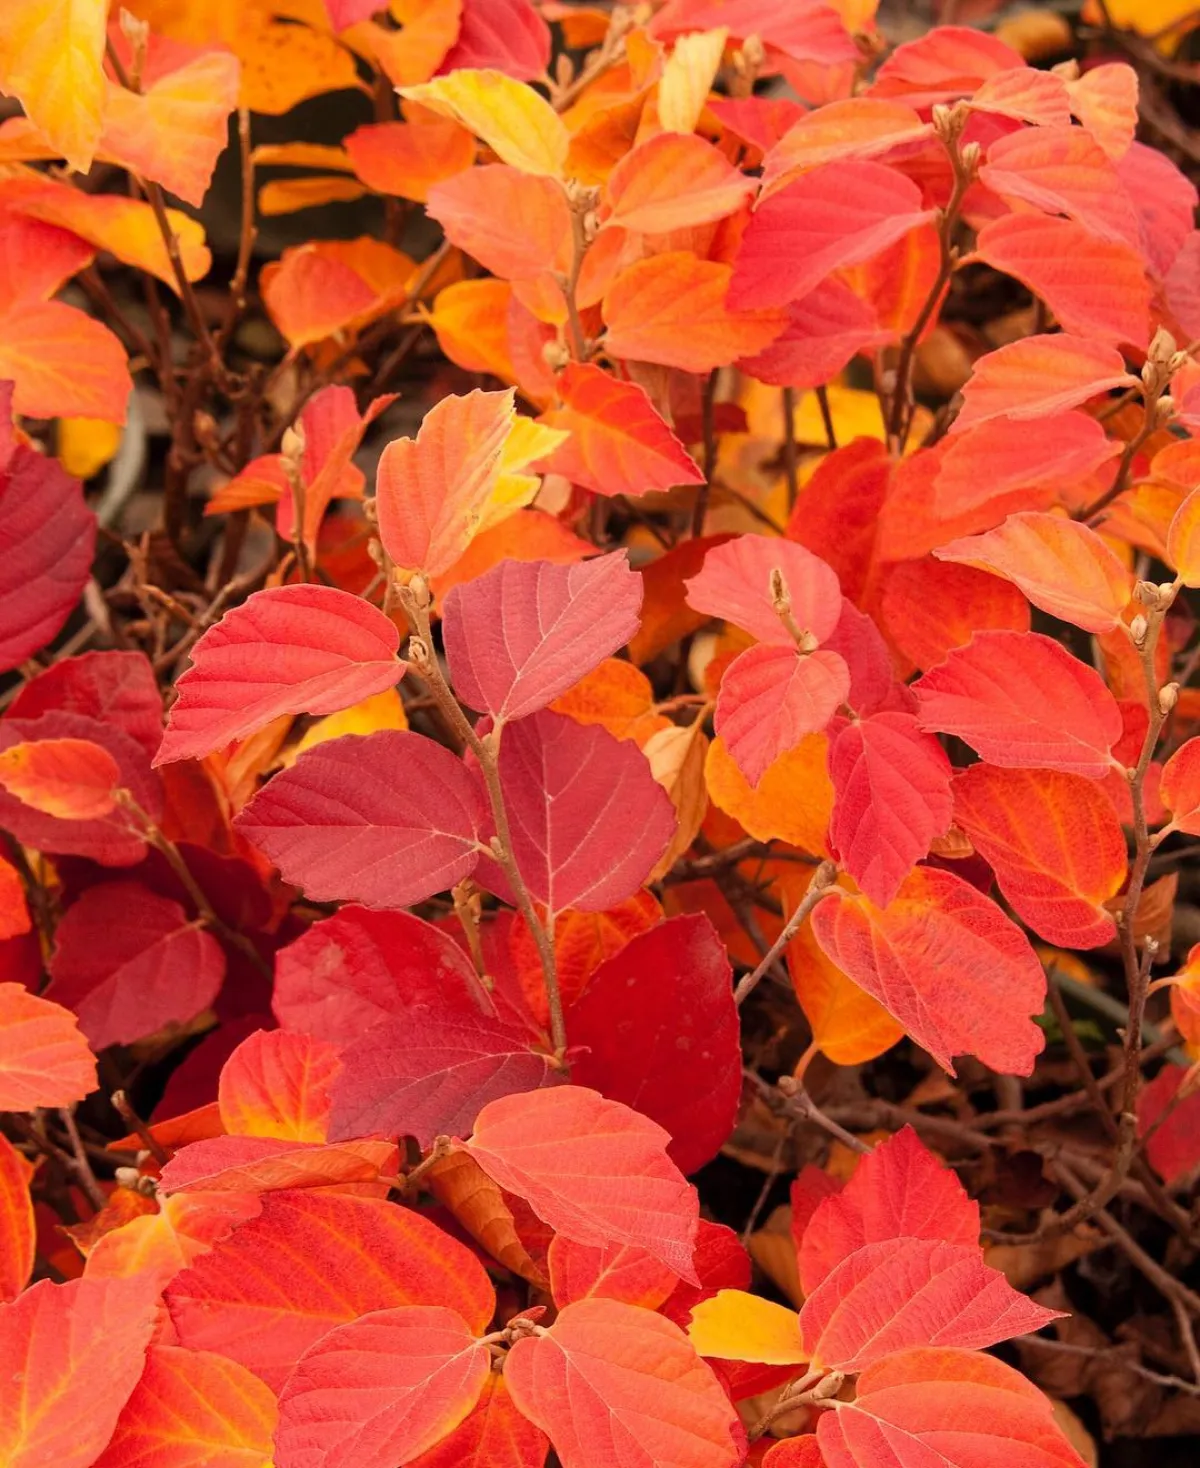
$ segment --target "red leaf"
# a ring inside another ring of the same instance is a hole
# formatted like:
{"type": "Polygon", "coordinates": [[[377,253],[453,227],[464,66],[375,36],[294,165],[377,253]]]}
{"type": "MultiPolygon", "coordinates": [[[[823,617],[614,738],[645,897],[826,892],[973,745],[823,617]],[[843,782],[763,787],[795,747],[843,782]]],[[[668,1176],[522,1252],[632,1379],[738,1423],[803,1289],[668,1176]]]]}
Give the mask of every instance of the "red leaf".
{"type": "Polygon", "coordinates": [[[284,877],[316,900],[342,900],[383,907],[409,905],[454,885],[473,870],[478,859],[477,844],[484,817],[484,798],[469,770],[454,755],[431,740],[407,731],[383,731],[367,736],[345,736],[311,748],[267,784],[236,818],[236,827],[278,865],[284,877]]]}
{"type": "Polygon", "coordinates": [[[951,430],[954,434],[997,417],[1007,416],[1017,420],[1045,418],[1074,407],[1113,388],[1131,386],[1137,381],[1126,372],[1122,355],[1114,346],[1064,332],[1029,336],[998,348],[978,360],[962,391],[963,404],[951,430]]]}
{"type": "Polygon", "coordinates": [[[550,63],[551,36],[547,23],[528,0],[463,0],[461,23],[457,40],[438,69],[441,76],[460,69],[492,68],[520,81],[538,80],[544,76],[550,63]]]}
{"type": "MultiPolygon", "coordinates": [[[[515,860],[533,899],[554,913],[573,908],[589,912],[605,911],[633,895],[647,878],[675,830],[676,817],[668,795],[654,780],[645,756],[632,742],[618,740],[600,725],[584,726],[565,716],[543,711],[505,728],[499,756],[499,772],[510,825],[515,860]],[[636,809],[638,821],[632,829],[626,816],[636,809]]],[[[480,861],[478,880],[508,901],[512,896],[502,872],[489,857],[480,861]]]]}
{"type": "Polygon", "coordinates": [[[870,97],[851,97],[830,102],[803,115],[767,154],[763,167],[763,193],[768,196],[803,172],[840,160],[854,158],[875,158],[905,144],[910,144],[930,135],[930,128],[910,106],[870,97]]]}
{"type": "Polygon", "coordinates": [[[569,431],[571,437],[545,461],[544,467],[597,494],[637,496],[678,486],[703,483],[704,474],[653,405],[646,391],[636,383],[621,381],[594,364],[569,363],[556,382],[562,406],[543,415],[541,421],[551,428],[569,431]]]}
{"type": "Polygon", "coordinates": [[[739,360],[737,367],[765,384],[809,389],[827,383],[858,353],[871,350],[890,341],[894,333],[880,326],[873,309],[841,280],[833,276],[787,307],[787,324],[781,335],[756,355],[739,360]]]}
{"type": "Polygon", "coordinates": [[[120,771],[110,752],[102,746],[86,740],[63,738],[41,740],[15,744],[0,752],[0,787],[29,808],[60,820],[87,821],[101,819],[113,812],[120,771]]]}
{"type": "Polygon", "coordinates": [[[0,384],[0,670],[13,669],[56,637],[79,598],[91,568],[96,529],[95,517],[85,504],[79,482],[67,476],[55,461],[10,438],[11,394],[0,384]]]}
{"type": "Polygon", "coordinates": [[[1168,1184],[1172,1184],[1192,1170],[1200,1160],[1200,1146],[1196,1143],[1200,1132],[1200,1090],[1193,1088],[1182,1100],[1178,1099],[1184,1080],[1189,1076],[1189,1067],[1167,1063],[1141,1091],[1138,1101],[1138,1130],[1150,1163],[1168,1184]]]}
{"type": "Polygon", "coordinates": [[[882,908],[888,905],[917,861],[927,855],[931,842],[949,829],[953,812],[950,763],[935,738],[921,732],[916,718],[909,713],[883,712],[847,725],[835,738],[829,752],[829,767],[836,797],[829,836],[847,871],[872,901],[882,908]]]}
{"type": "Polygon", "coordinates": [[[414,1462],[414,1468],[542,1468],[549,1446],[546,1436],[515,1407],[503,1374],[494,1372],[489,1375],[475,1408],[449,1436],[414,1462]]]}
{"type": "Polygon", "coordinates": [[[1113,767],[1111,751],[1123,733],[1122,715],[1114,697],[1094,669],[1071,656],[1059,642],[1037,633],[996,631],[978,633],[968,645],[952,650],[942,664],[926,673],[914,686],[918,698],[920,727],[961,737],[990,763],[1011,768],[1052,768],[1101,781],[1113,767]]]}
{"type": "Polygon", "coordinates": [[[30,721],[54,710],[78,714],[115,726],[136,740],[151,758],[157,751],[162,735],[162,702],[150,661],[142,652],[99,651],[60,660],[21,686],[9,707],[8,717],[30,721]]]}
{"type": "Polygon", "coordinates": [[[824,643],[834,631],[842,611],[842,596],[837,577],[824,561],[794,542],[749,533],[709,549],[700,572],[687,580],[687,602],[693,609],[712,617],[729,621],[763,642],[792,647],[796,644],[774,607],[771,589],[772,573],[779,570],[793,620],[801,630],[810,632],[818,644],[824,643]]]}
{"type": "Polygon", "coordinates": [[[974,256],[1020,281],[1045,302],[1066,332],[1146,348],[1149,332],[1150,288],[1139,251],[1122,240],[1099,239],[1082,225],[1065,219],[1018,213],[989,222],[978,234],[974,256]]]}
{"type": "Polygon", "coordinates": [[[1103,905],[1117,894],[1125,882],[1127,867],[1125,836],[1111,802],[1100,784],[1057,770],[1016,770],[979,764],[957,774],[954,783],[954,819],[995,872],[1001,892],[1014,911],[1047,942],[1078,950],[1099,947],[1116,937],[1116,924],[1103,905]]]}
{"type": "Polygon", "coordinates": [[[800,1314],[800,1329],[804,1347],[813,1361],[843,1371],[860,1371],[896,1351],[924,1345],[982,1348],[1014,1336],[1039,1330],[1062,1313],[1045,1309],[1014,1290],[1002,1273],[985,1265],[978,1243],[962,1244],[896,1235],[886,1240],[865,1245],[840,1262],[807,1297],[800,1314]]]}
{"type": "Polygon", "coordinates": [[[0,1358],[5,1364],[5,1393],[0,1405],[0,1455],[7,1468],[32,1468],[49,1463],[58,1468],[90,1468],[108,1442],[122,1408],[139,1379],[156,1315],[156,1296],[144,1280],[76,1279],[60,1285],[40,1280],[11,1303],[0,1305],[0,1358]]]}
{"type": "Polygon", "coordinates": [[[336,1328],[312,1344],[300,1358],[280,1397],[275,1460],[276,1468],[327,1468],[351,1464],[356,1468],[396,1468],[413,1460],[458,1426],[475,1405],[490,1370],[491,1355],[456,1312],[444,1308],[413,1306],[374,1311],[336,1328]]]}
{"type": "Polygon", "coordinates": [[[998,139],[988,148],[987,160],[979,171],[980,182],[1007,200],[1017,200],[1049,214],[1066,214],[1101,240],[1120,241],[1139,247],[1139,222],[1116,167],[1100,145],[1085,130],[1066,124],[1059,126],[1022,129],[998,139]]]}
{"type": "Polygon", "coordinates": [[[29,992],[22,984],[0,982],[0,1110],[21,1111],[70,1105],[88,1095],[97,1086],[96,1063],[72,1013],[59,1005],[29,992]]]}
{"type": "Polygon", "coordinates": [[[170,710],[156,764],[202,756],[249,735],[284,714],[337,712],[395,685],[406,668],[396,655],[400,638],[392,622],[369,603],[335,588],[304,584],[262,590],[229,612],[202,636],[191,651],[191,665],[177,681],[179,696],[170,710]]]}
{"type": "Polygon", "coordinates": [[[642,1249],[626,1245],[584,1246],[559,1235],[552,1239],[547,1255],[552,1297],[559,1308],[587,1298],[611,1299],[653,1310],[665,1302],[680,1282],[675,1272],[642,1249]]]}
{"type": "Polygon", "coordinates": [[[1029,1075],[1045,1038],[1029,1016],[1042,1013],[1046,979],[1026,936],[998,907],[965,881],[945,871],[919,867],[906,878],[893,902],[882,911],[864,898],[843,896],[837,888],[813,910],[812,929],[820,948],[831,961],[884,1006],[945,1070],[953,1074],[952,1056],[970,1053],[1001,1073],[1029,1075]]]}
{"type": "Polygon", "coordinates": [[[130,1043],[173,1024],[184,1024],[212,1004],[225,976],[225,956],[217,940],[197,921],[193,921],[179,904],[131,881],[89,887],[69,908],[56,930],[49,997],[75,1011],[83,1031],[96,1051],[118,1043],[130,1043]]]}
{"type": "Polygon", "coordinates": [[[327,1139],[332,1086],[341,1068],[337,1047],[326,1040],[282,1030],[258,1030],[240,1043],[221,1069],[218,1091],[220,1118],[226,1132],[234,1135],[271,1137],[318,1143],[327,1139]]]}
{"type": "MultiPolygon", "coordinates": [[[[33,1167],[6,1137],[0,1137],[0,1303],[16,1299],[28,1284],[34,1266],[37,1247],[37,1233],[30,1187],[33,1167]]],[[[672,1274],[671,1284],[664,1293],[664,1299],[677,1280],[672,1274]]]]}
{"type": "Polygon", "coordinates": [[[566,1306],[549,1331],[516,1342],[506,1362],[505,1377],[517,1407],[548,1434],[564,1468],[592,1468],[602,1460],[632,1468],[664,1468],[675,1463],[693,1468],[732,1468],[744,1459],[743,1434],[734,1410],[710,1368],[698,1356],[679,1327],[651,1312],[611,1300],[587,1300],[566,1306]]]}
{"type": "Polygon", "coordinates": [[[742,238],[729,291],[729,301],[734,308],[782,305],[803,297],[836,270],[868,260],[933,216],[923,207],[919,188],[899,173],[878,163],[853,160],[822,165],[768,197],[758,206],[742,238]]]}
{"type": "Polygon", "coordinates": [[[714,726],[746,780],[755,788],[775,760],[798,745],[806,735],[824,730],[850,693],[850,673],[842,656],[826,649],[802,655],[794,646],[762,644],[740,654],[724,673],[717,702],[714,726]]]}
{"type": "Polygon", "coordinates": [[[350,1045],[379,1022],[404,1015],[419,1022],[428,1014],[479,1014],[482,990],[468,956],[449,934],[410,914],[345,906],[333,915],[314,923],[300,938],[277,953],[273,1011],[285,1029],[314,1033],[338,1045],[350,1045]]]}
{"type": "Polygon", "coordinates": [[[214,1468],[256,1468],[270,1459],[277,1412],[274,1396],[259,1379],[232,1361],[213,1353],[192,1351],[157,1343],[150,1348],[143,1373],[121,1413],[111,1440],[95,1468],[126,1468],[135,1461],[139,1468],[181,1468],[185,1464],[214,1468]]]}
{"type": "Polygon", "coordinates": [[[472,1138],[462,1146],[486,1173],[504,1189],[526,1199],[537,1215],[558,1233],[578,1243],[595,1246],[619,1243],[641,1247],[689,1281],[696,1279],[691,1261],[698,1217],[697,1195],[665,1153],[670,1135],[655,1122],[591,1090],[573,1084],[492,1101],[480,1112],[472,1138]]]}
{"type": "Polygon", "coordinates": [[[572,1080],[624,1103],[664,1126],[673,1136],[667,1152],[683,1173],[691,1173],[711,1159],[732,1133],[741,1094],[741,1053],[729,962],[716,931],[704,915],[685,915],[670,919],[631,939],[617,954],[596,968],[581,998],[569,1009],[566,1022],[571,1044],[582,1048],[572,1065],[572,1080]]]}
{"type": "Polygon", "coordinates": [[[278,1391],[305,1350],[333,1328],[371,1311],[412,1305],[442,1306],[462,1314],[474,1330],[482,1330],[491,1318],[495,1299],[485,1272],[471,1251],[414,1211],[380,1200],[309,1191],[266,1194],[259,1215],[243,1224],[169,1284],[166,1299],[181,1345],[213,1351],[240,1362],[278,1391]]]}
{"type": "Polygon", "coordinates": [[[884,583],[879,615],[888,637],[902,655],[924,671],[942,663],[950,652],[969,643],[974,634],[999,630],[1028,632],[1031,620],[1029,604],[1019,589],[995,576],[929,556],[895,564],[884,583]]]}
{"type": "Polygon", "coordinates": [[[1162,801],[1171,816],[1171,828],[1193,834],[1200,834],[1200,739],[1193,738],[1186,741],[1175,751],[1163,767],[1160,791],[1162,801]]]}
{"type": "Polygon", "coordinates": [[[491,714],[499,721],[517,720],[543,708],[631,638],[638,628],[643,586],[622,551],[569,567],[547,561],[523,562],[507,560],[474,581],[452,588],[443,611],[445,646],[455,691],[468,706],[491,714]]]}
{"type": "Polygon", "coordinates": [[[330,1135],[333,1141],[371,1134],[415,1137],[423,1150],[438,1136],[468,1134],[483,1106],[497,1098],[535,1090],[561,1079],[549,1056],[533,1051],[534,1038],[528,1031],[505,1026],[493,1015],[479,1013],[403,1015],[375,1026],[342,1053],[344,1069],[334,1088],[330,1135]]]}
{"type": "MultiPolygon", "coordinates": [[[[41,813],[0,789],[0,824],[25,845],[46,853],[85,856],[106,866],[128,866],[142,860],[147,845],[119,806],[106,816],[87,820],[62,819],[41,813]]],[[[115,758],[119,773],[119,786],[130,792],[140,809],[153,820],[162,814],[162,790],[141,747],[119,728],[80,714],[54,711],[30,720],[7,717],[0,726],[0,750],[28,741],[79,740],[102,746],[115,758]]]]}
{"type": "Polygon", "coordinates": [[[993,1357],[956,1349],[932,1347],[901,1352],[873,1365],[858,1379],[855,1401],[838,1410],[822,1413],[817,1424],[817,1439],[828,1468],[875,1468],[883,1461],[898,1468],[918,1468],[935,1461],[946,1468],[979,1468],[979,1464],[1003,1462],[1014,1468],[1083,1468],[1083,1461],[1056,1425],[1050,1401],[1022,1375],[993,1357]]]}
{"type": "Polygon", "coordinates": [[[921,1142],[911,1126],[906,1126],[865,1156],[844,1188],[828,1193],[828,1174],[821,1174],[827,1194],[816,1203],[799,1248],[800,1281],[806,1295],[810,1295],[839,1264],[862,1248],[892,1239],[913,1238],[962,1245],[979,1245],[980,1221],[979,1207],[971,1201],[954,1171],[944,1166],[921,1142]]]}
{"type": "Polygon", "coordinates": [[[376,1182],[382,1172],[395,1172],[397,1147],[390,1141],[364,1138],[335,1145],[286,1140],[275,1137],[220,1136],[196,1141],[178,1151],[162,1168],[160,1188],[163,1193],[198,1192],[266,1193],[311,1188],[341,1188],[352,1184],[376,1182]]]}
{"type": "Polygon", "coordinates": [[[944,517],[960,516],[1014,491],[1037,485],[1067,486],[1087,477],[1119,452],[1120,445],[1107,437],[1101,424],[1081,411],[1071,410],[1041,420],[1035,431],[1003,417],[990,419],[965,432],[950,436],[933,484],[938,513],[944,517]]]}

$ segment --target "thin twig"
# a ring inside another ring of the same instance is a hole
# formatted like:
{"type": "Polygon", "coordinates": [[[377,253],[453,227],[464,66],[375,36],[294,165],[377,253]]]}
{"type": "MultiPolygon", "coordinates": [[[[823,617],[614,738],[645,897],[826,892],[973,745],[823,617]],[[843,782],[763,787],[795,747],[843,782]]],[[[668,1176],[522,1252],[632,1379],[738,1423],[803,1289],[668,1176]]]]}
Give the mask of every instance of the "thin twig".
{"type": "Polygon", "coordinates": [[[837,876],[837,865],[831,861],[824,861],[814,872],[808,888],[776,939],[755,969],[741,979],[735,989],[735,1003],[740,1006],[758,985],[802,926],[811,912],[832,888],[837,876]]]}

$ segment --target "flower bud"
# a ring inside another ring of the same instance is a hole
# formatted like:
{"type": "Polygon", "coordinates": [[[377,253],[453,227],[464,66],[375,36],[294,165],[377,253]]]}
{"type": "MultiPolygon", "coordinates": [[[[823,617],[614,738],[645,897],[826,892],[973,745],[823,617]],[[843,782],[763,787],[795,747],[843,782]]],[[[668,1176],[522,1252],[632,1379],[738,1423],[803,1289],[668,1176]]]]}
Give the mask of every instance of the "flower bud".
{"type": "Polygon", "coordinates": [[[1178,701],[1179,691],[1178,683],[1173,682],[1165,685],[1158,692],[1158,704],[1161,715],[1167,716],[1174,709],[1178,701]]]}
{"type": "Polygon", "coordinates": [[[1138,648],[1144,645],[1148,629],[1148,623],[1144,615],[1139,614],[1134,617],[1129,625],[1129,632],[1132,640],[1138,648]]]}

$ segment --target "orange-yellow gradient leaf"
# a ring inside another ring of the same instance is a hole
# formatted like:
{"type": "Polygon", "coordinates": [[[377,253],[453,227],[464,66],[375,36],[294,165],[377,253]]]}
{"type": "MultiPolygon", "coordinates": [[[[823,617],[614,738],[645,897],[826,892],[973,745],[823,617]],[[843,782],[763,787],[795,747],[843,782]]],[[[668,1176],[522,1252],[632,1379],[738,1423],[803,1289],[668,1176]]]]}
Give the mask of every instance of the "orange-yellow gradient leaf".
{"type": "Polygon", "coordinates": [[[1195,587],[1200,586],[1200,489],[1193,489],[1179,507],[1170,524],[1167,536],[1167,556],[1186,586],[1195,587]]]}
{"type": "Polygon", "coordinates": [[[280,260],[265,266],[261,277],[263,300],[277,328],[293,348],[309,346],[335,334],[360,327],[402,300],[415,267],[408,256],[383,243],[365,236],[352,241],[319,241],[285,250],[280,260]]]}
{"type": "Polygon", "coordinates": [[[125,421],[132,384],[123,347],[111,329],[72,306],[57,301],[25,301],[0,315],[0,379],[8,378],[14,383],[13,406],[16,412],[33,417],[75,416],[95,418],[119,424],[125,421]]]}
{"type": "Polygon", "coordinates": [[[105,83],[103,63],[108,5],[105,0],[6,0],[0,15],[0,90],[19,99],[32,122],[75,171],[86,172],[91,165],[104,121],[105,83]]]}
{"type": "Polygon", "coordinates": [[[409,86],[428,81],[441,67],[459,38],[465,0],[393,0],[387,9],[402,28],[398,31],[386,29],[378,24],[360,24],[351,28],[346,38],[353,44],[369,52],[395,87],[409,86]]]}
{"type": "Polygon", "coordinates": [[[751,787],[721,738],[715,739],[708,750],[705,773],[709,794],[715,805],[739,822],[747,833],[759,840],[779,839],[815,855],[827,855],[827,835],[835,797],[827,767],[828,739],[823,733],[807,735],[795,748],[782,754],[767,769],[756,787],[751,787]]]}
{"type": "Polygon", "coordinates": [[[444,398],[427,414],[415,439],[397,439],[385,448],[378,467],[376,499],[380,537],[387,554],[397,567],[420,570],[431,576],[446,571],[460,557],[478,529],[499,476],[502,451],[516,420],[513,392],[476,392],[444,398]]]}
{"type": "Polygon", "coordinates": [[[970,566],[999,576],[1015,584],[1036,607],[1085,630],[1101,634],[1117,628],[1133,591],[1133,577],[1101,537],[1082,523],[1043,512],[1023,512],[1010,515],[1001,526],[985,533],[953,541],[934,551],[939,559],[970,566]]]}
{"type": "Polygon", "coordinates": [[[399,89],[401,96],[458,121],[491,148],[502,161],[527,173],[561,177],[571,141],[567,129],[548,102],[530,87],[498,71],[462,69],[423,84],[399,89]]]}
{"type": "Polygon", "coordinates": [[[652,774],[671,799],[677,818],[676,830],[667,848],[651,873],[650,880],[655,880],[669,872],[677,860],[685,854],[700,831],[708,808],[708,797],[705,774],[709,741],[703,729],[703,721],[698,719],[688,726],[670,725],[654,734],[644,747],[652,774]]]}
{"type": "Polygon", "coordinates": [[[0,1110],[24,1111],[43,1106],[54,1107],[70,1105],[88,1095],[97,1085],[96,1062],[70,1010],[30,993],[19,983],[4,983],[0,985],[0,1110]]]}
{"type": "Polygon", "coordinates": [[[228,141],[228,117],[237,105],[240,68],[235,57],[225,52],[212,50],[161,77],[140,94],[110,82],[104,131],[99,145],[102,155],[157,183],[197,208],[205,198],[217,160],[228,141]]]}
{"type": "Polygon", "coordinates": [[[383,730],[406,730],[409,726],[403,702],[398,691],[393,688],[368,697],[346,709],[317,720],[306,730],[295,745],[290,747],[280,756],[284,767],[289,767],[300,754],[325,742],[349,734],[365,735],[383,730]]]}
{"type": "Polygon", "coordinates": [[[32,1166],[7,1138],[0,1134],[0,1302],[13,1300],[25,1288],[32,1272],[36,1247],[36,1229],[29,1185],[33,1172],[32,1166]]]}
{"type": "Polygon", "coordinates": [[[125,1468],[136,1463],[139,1468],[265,1468],[273,1453],[273,1434],[278,1414],[274,1394],[262,1381],[236,1362],[218,1354],[162,1344],[150,1347],[142,1375],[122,1410],[109,1445],[98,1460],[95,1468],[125,1468]]]}
{"type": "Polygon", "coordinates": [[[642,746],[652,734],[668,727],[671,721],[655,712],[653,687],[644,673],[630,662],[616,658],[606,658],[549,706],[555,711],[565,714],[583,724],[600,724],[619,739],[634,739],[642,746]]]}
{"type": "Polygon", "coordinates": [[[328,32],[272,15],[272,9],[285,10],[284,6],[245,5],[232,6],[228,40],[241,65],[240,103],[253,112],[274,116],[283,115],[305,99],[358,85],[354,56],[328,32]]]}
{"type": "Polygon", "coordinates": [[[663,133],[639,145],[618,164],[609,177],[606,194],[608,211],[604,222],[644,233],[657,234],[712,222],[735,212],[753,192],[753,182],[730,164],[724,154],[700,136],[663,133]]]}
{"type": "Polygon", "coordinates": [[[688,1332],[689,1339],[700,1355],[711,1358],[783,1365],[804,1363],[809,1359],[801,1346],[798,1317],[795,1311],[740,1290],[722,1289],[713,1297],[702,1300],[693,1308],[688,1332]]]}
{"type": "Polygon", "coordinates": [[[783,308],[734,311],[725,304],[733,267],[720,261],[703,260],[687,251],[672,251],[635,262],[616,277],[603,298],[602,313],[606,325],[605,350],[611,356],[651,362],[700,374],[761,351],[783,331],[787,317],[783,308]]]}
{"type": "MultiPolygon", "coordinates": [[[[866,1062],[885,1052],[903,1036],[903,1027],[878,1001],[858,986],[825,955],[813,936],[810,925],[805,923],[787,946],[787,966],[796,995],[820,1050],[837,1065],[853,1065],[866,1062]]],[[[813,869],[798,865],[785,870],[778,883],[785,915],[794,911],[806,893],[813,869]]]]}
{"type": "Polygon", "coordinates": [[[341,1069],[337,1046],[301,1032],[260,1030],[243,1041],[232,1053],[222,1069],[217,1090],[221,1119],[227,1133],[319,1143],[327,1140],[333,1081],[341,1069]]]}
{"type": "Polygon", "coordinates": [[[108,749],[88,740],[61,738],[18,743],[0,753],[0,787],[37,811],[64,820],[90,820],[102,818],[113,810],[121,772],[108,749]]]}
{"type": "Polygon", "coordinates": [[[516,375],[511,355],[506,320],[513,297],[509,282],[489,279],[459,281],[443,289],[436,296],[429,319],[441,349],[452,362],[467,371],[489,373],[509,382],[515,381],[516,375]]]}
{"type": "Polygon", "coordinates": [[[87,1276],[98,1278],[140,1277],[153,1280],[158,1291],[240,1224],[257,1215],[260,1200],[252,1194],[200,1193],[158,1197],[156,1211],[135,1215],[102,1235],[87,1252],[87,1276]]]}

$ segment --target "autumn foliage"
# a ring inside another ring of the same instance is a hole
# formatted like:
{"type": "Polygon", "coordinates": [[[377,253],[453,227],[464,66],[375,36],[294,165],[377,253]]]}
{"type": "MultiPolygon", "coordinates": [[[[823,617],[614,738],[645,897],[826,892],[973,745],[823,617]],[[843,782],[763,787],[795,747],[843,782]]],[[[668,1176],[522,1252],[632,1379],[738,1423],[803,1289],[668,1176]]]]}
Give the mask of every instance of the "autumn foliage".
{"type": "Polygon", "coordinates": [[[513,0],[0,0],[0,599],[0,1461],[8,1468],[739,1468],[1082,1468],[1104,1439],[1200,1432],[1200,935],[1191,865],[1200,831],[1200,653],[1191,601],[1200,573],[1200,259],[1194,143],[1169,91],[1191,82],[1189,6],[1112,4],[997,23],[892,29],[870,0],[670,0],[620,5],[513,0]]]}

